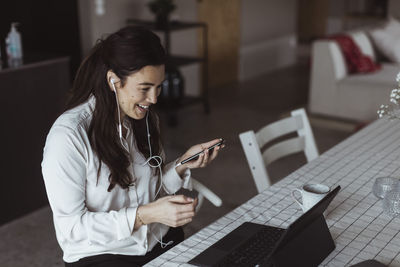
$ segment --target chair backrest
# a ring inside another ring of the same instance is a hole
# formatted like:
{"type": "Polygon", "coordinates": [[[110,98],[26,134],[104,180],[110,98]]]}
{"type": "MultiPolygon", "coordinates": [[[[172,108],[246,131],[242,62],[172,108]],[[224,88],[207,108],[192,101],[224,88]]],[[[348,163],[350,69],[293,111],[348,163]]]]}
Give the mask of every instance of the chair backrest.
{"type": "Polygon", "coordinates": [[[258,192],[261,192],[271,185],[271,181],[267,171],[266,166],[274,161],[286,156],[303,151],[306,157],[308,162],[318,157],[319,154],[316,145],[310,124],[304,109],[303,108],[291,111],[291,116],[270,124],[262,128],[258,132],[250,131],[244,132],[239,135],[241,143],[257,188],[258,192]],[[297,131],[297,137],[291,138],[277,143],[264,150],[265,145],[271,141],[277,138],[297,131]]]}

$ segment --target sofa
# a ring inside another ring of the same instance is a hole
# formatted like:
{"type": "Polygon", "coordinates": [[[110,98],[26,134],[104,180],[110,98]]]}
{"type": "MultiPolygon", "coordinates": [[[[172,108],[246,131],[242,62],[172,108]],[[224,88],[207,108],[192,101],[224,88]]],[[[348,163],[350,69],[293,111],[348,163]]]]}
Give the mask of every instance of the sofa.
{"type": "MultiPolygon", "coordinates": [[[[310,113],[360,122],[368,122],[377,118],[377,111],[381,104],[387,104],[389,100],[390,91],[396,87],[396,76],[400,69],[400,63],[393,63],[381,62],[381,69],[377,71],[369,73],[349,73],[346,64],[343,54],[337,42],[328,39],[313,41],[311,52],[312,59],[308,108],[310,113]]],[[[364,55],[370,56],[373,61],[377,61],[377,53],[371,38],[368,32],[359,30],[348,33],[364,55]]]]}

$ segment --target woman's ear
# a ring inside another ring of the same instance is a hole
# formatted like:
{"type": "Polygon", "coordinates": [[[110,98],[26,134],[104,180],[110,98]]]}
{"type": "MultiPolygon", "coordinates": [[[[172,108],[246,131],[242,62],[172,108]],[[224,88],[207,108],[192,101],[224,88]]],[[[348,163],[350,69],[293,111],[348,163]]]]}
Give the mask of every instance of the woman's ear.
{"type": "Polygon", "coordinates": [[[110,69],[107,73],[107,81],[111,90],[111,91],[115,91],[116,89],[116,82],[117,84],[120,80],[110,69]]]}

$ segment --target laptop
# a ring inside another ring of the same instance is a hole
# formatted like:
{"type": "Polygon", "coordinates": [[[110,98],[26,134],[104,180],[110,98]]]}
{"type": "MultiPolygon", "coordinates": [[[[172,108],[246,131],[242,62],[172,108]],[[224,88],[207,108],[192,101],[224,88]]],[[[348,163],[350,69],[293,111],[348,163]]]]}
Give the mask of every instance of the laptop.
{"type": "Polygon", "coordinates": [[[334,250],[335,245],[325,220],[323,213],[340,190],[340,186],[337,187],[285,229],[249,222],[245,222],[197,256],[187,263],[199,266],[270,266],[276,267],[309,266],[317,266],[334,250]]]}

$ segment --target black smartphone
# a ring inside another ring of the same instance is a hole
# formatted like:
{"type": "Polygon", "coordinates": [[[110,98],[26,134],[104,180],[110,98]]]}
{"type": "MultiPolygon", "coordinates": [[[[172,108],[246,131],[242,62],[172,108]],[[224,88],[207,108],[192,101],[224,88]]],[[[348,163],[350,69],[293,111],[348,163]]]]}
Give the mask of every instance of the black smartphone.
{"type": "MultiPolygon", "coordinates": [[[[203,151],[200,152],[184,160],[179,163],[178,164],[177,166],[187,163],[187,162],[192,160],[196,160],[203,151]]],[[[222,139],[217,143],[208,148],[209,153],[211,154],[213,151],[215,147],[223,145],[226,142],[224,141],[226,140],[222,139]]]]}

